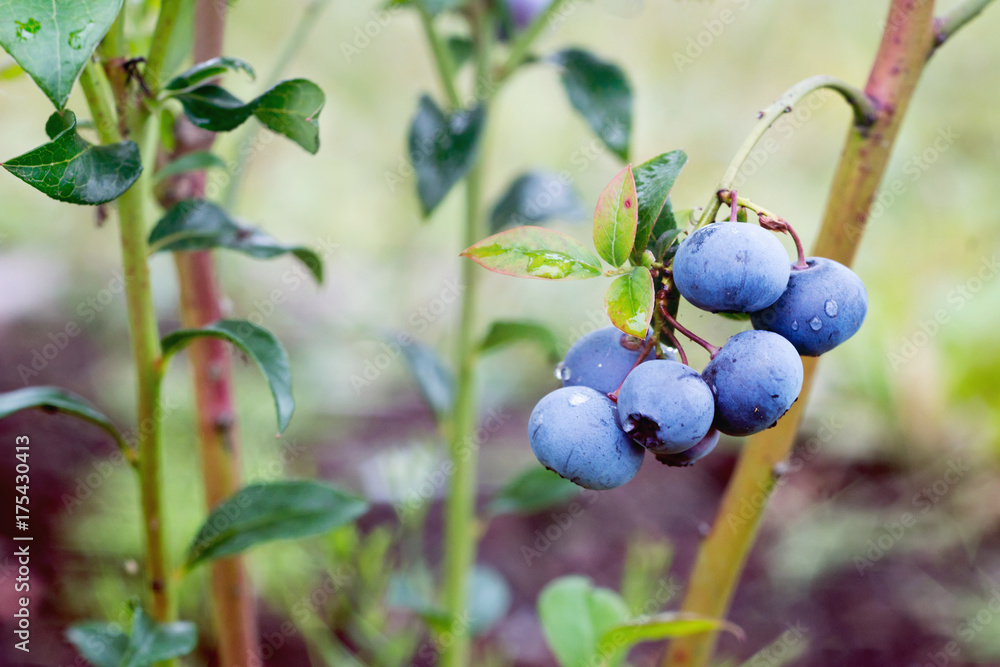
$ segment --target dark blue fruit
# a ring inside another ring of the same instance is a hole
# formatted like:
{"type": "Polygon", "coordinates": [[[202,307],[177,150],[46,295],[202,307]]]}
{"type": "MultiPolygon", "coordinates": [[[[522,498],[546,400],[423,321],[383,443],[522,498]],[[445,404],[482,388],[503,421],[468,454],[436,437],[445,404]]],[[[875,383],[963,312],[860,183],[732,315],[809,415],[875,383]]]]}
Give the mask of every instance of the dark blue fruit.
{"type": "Polygon", "coordinates": [[[623,430],[634,440],[656,454],[674,454],[691,448],[701,441],[712,426],[715,408],[713,393],[701,376],[689,366],[673,361],[653,360],[638,367],[627,376],[618,396],[618,411],[623,430]]]}
{"type": "Polygon", "coordinates": [[[564,387],[548,394],[536,405],[529,419],[529,441],[536,456],[543,465],[563,477],[587,489],[604,490],[621,486],[633,478],[640,468],[645,451],[629,439],[619,427],[615,405],[607,396],[587,387],[564,387]]]}
{"type": "Polygon", "coordinates": [[[803,380],[803,368],[801,359],[793,346],[784,337],[771,332],[754,330],[738,333],[730,339],[703,371],[702,376],[715,395],[716,403],[714,426],[723,433],[736,436],[750,435],[771,427],[792,405],[800,393],[803,380]]]}
{"type": "Polygon", "coordinates": [[[559,369],[559,375],[564,387],[577,386],[586,386],[606,394],[617,390],[639,358],[643,343],[640,339],[627,335],[612,326],[597,330],[583,336],[571,347],[559,369]]]}
{"type": "Polygon", "coordinates": [[[775,302],[784,291],[789,279],[789,263],[786,251],[775,235],[749,223],[716,222],[699,229],[680,245],[673,263],[673,277],[680,294],[698,308],[712,312],[751,312],[763,309],[775,302]]]}
{"type": "Polygon", "coordinates": [[[832,349],[855,334],[863,323],[868,307],[867,293],[861,279],[847,267],[830,259],[816,257],[807,259],[808,269],[792,270],[786,290],[776,302],[763,310],[750,314],[754,329],[766,330],[777,333],[789,340],[801,355],[818,356],[832,349]]]}
{"type": "Polygon", "coordinates": [[[657,460],[666,465],[674,467],[686,467],[690,466],[713,451],[719,442],[720,436],[720,432],[713,428],[709,432],[700,442],[693,447],[680,453],[672,454],[656,454],[657,460]]]}

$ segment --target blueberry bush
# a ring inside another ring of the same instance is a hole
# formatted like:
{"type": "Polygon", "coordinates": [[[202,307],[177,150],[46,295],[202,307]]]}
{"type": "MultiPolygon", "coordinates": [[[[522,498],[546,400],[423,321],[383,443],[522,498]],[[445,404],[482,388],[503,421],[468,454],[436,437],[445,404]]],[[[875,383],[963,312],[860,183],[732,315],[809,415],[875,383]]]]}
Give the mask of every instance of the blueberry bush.
{"type": "MultiPolygon", "coordinates": [[[[99,222],[115,213],[134,376],[134,429],[124,429],[97,407],[102,399],[36,384],[0,394],[0,418],[33,409],[72,416],[107,434],[137,481],[143,536],[142,588],[114,617],[75,622],[64,635],[85,662],[101,667],[183,664],[248,665],[262,662],[259,615],[243,553],[265,543],[321,537],[336,600],[293,625],[316,665],[511,664],[485,637],[511,609],[511,588],[500,572],[478,562],[479,540],[495,519],[549,510],[586,493],[622,488],[637,476],[646,458],[690,476],[705,464],[724,436],[747,439],[676,610],[664,611],[673,594],[635,614],[671,557],[653,544],[629,553],[619,591],[573,573],[546,583],[535,604],[547,647],[561,667],[624,665],[637,644],[670,640],[661,660],[664,667],[709,665],[720,633],[746,637],[726,616],[773,487],[784,472],[820,358],[861,332],[869,315],[868,291],[851,266],[914,90],[932,55],[989,5],[989,0],[963,0],[942,14],[933,1],[893,0],[866,86],[816,75],[795,84],[765,109],[702,205],[675,200],[674,190],[690,160],[682,149],[634,156],[632,131],[635,88],[624,62],[576,45],[540,52],[542,34],[582,7],[577,0],[390,0],[381,11],[419,21],[440,92],[418,94],[404,140],[420,215],[429,223],[458,189],[464,192],[461,236],[452,243],[462,272],[448,362],[413,335],[398,345],[447,452],[438,483],[445,487],[438,542],[428,502],[399,502],[403,492],[392,488],[390,521],[378,513],[379,500],[318,479],[242,480],[244,451],[234,409],[233,351],[259,368],[267,385],[280,437],[295,414],[290,355],[259,317],[234,318],[220,284],[217,254],[232,251],[244,261],[273,260],[294,264],[299,275],[320,284],[328,275],[322,250],[285,240],[234,215],[248,151],[241,152],[224,188],[210,187],[209,174],[229,167],[215,150],[216,136],[258,126],[313,156],[321,150],[319,121],[327,96],[311,79],[286,77],[285,71],[328,2],[313,0],[260,85],[253,65],[224,49],[226,18],[242,4],[205,0],[43,2],[12,0],[0,3],[0,44],[14,63],[0,78],[27,75],[52,106],[51,115],[34,121],[38,147],[1,162],[8,175],[59,203],[93,207],[99,222]],[[620,167],[589,205],[556,174],[533,166],[514,177],[491,203],[488,154],[497,137],[504,87],[523,72],[544,68],[556,73],[566,105],[620,167]],[[769,130],[820,91],[834,93],[849,105],[852,119],[818,235],[809,251],[790,220],[751,199],[739,176],[769,130]],[[528,416],[525,444],[539,461],[486,494],[479,481],[480,361],[524,341],[544,351],[561,386],[539,398],[528,416]],[[560,299],[549,282],[605,280],[602,310],[610,321],[561,350],[549,325],[532,319],[494,319],[482,271],[535,280],[537,299],[560,299]],[[188,356],[199,459],[179,464],[199,469],[208,511],[184,545],[170,543],[167,468],[177,451],[164,433],[172,417],[164,387],[165,370],[178,354],[188,356]],[[166,330],[156,312],[151,258],[161,253],[174,259],[180,325],[166,330]],[[179,592],[201,570],[210,570],[196,606],[209,606],[211,622],[197,628],[179,592]],[[700,310],[743,328],[717,344],[688,317],[700,310]],[[549,223],[592,218],[589,244],[549,223]],[[231,93],[233,76],[255,86],[252,97],[231,93]],[[358,576],[339,584],[334,564],[347,563],[358,576]],[[763,498],[746,514],[741,503],[755,493],[763,498]],[[698,365],[694,347],[702,348],[709,360],[698,365]],[[743,522],[718,529],[737,513],[743,522]]],[[[401,458],[395,485],[410,488],[422,462],[401,458]]],[[[399,271],[372,261],[365,272],[399,271]]]]}

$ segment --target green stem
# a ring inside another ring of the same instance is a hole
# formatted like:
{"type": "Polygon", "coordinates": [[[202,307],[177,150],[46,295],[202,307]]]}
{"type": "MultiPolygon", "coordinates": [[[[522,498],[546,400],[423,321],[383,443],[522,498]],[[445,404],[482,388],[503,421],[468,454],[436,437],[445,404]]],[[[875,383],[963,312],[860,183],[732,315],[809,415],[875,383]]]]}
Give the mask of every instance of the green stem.
{"type": "MultiPolygon", "coordinates": [[[[915,3],[910,0],[892,0],[890,17],[864,92],[867,98],[876,101],[878,112],[870,128],[851,127],[831,188],[825,215],[812,253],[850,265],[859,244],[867,215],[886,169],[899,129],[933,44],[933,2],[915,3]]],[[[804,384],[797,402],[775,427],[749,438],[724,494],[714,523],[699,550],[681,609],[685,611],[723,618],[763,518],[767,500],[778,478],[778,464],[785,460],[791,451],[815,376],[817,358],[804,358],[804,384]]],[[[715,632],[673,641],[663,662],[664,667],[699,667],[709,664],[716,643],[715,632]]]]}
{"type": "MultiPolygon", "coordinates": [[[[162,495],[159,404],[162,362],[159,331],[152,299],[149,269],[147,262],[145,200],[142,178],[117,200],[119,216],[124,278],[132,351],[137,374],[138,467],[142,511],[144,519],[150,613],[158,622],[171,621],[175,613],[172,593],[172,585],[165,546],[162,495]]],[[[114,116],[112,91],[100,68],[95,63],[89,63],[81,77],[81,84],[95,121],[102,143],[115,143],[122,140],[114,116]]],[[[136,138],[147,134],[141,131],[136,138]]]]}
{"type": "Polygon", "coordinates": [[[974,19],[991,4],[992,0],[967,0],[935,20],[935,42],[937,47],[949,39],[959,30],[974,19]]]}
{"type": "Polygon", "coordinates": [[[440,37],[434,25],[433,18],[421,3],[415,3],[421,18],[426,37],[431,48],[438,71],[439,77],[450,107],[454,109],[461,107],[461,102],[456,83],[456,72],[454,62],[446,44],[440,37]]]}
{"type": "Polygon", "coordinates": [[[163,0],[153,35],[143,74],[145,82],[155,94],[159,90],[163,73],[162,70],[169,48],[170,37],[177,23],[180,11],[183,5],[183,0],[163,0]]]}
{"type": "MultiPolygon", "coordinates": [[[[277,83],[290,63],[305,45],[309,34],[316,26],[319,16],[331,0],[314,0],[306,8],[284,45],[281,52],[264,81],[265,87],[270,87],[277,83]]],[[[253,118],[240,129],[234,145],[240,147],[234,160],[235,164],[231,172],[231,179],[225,191],[223,207],[230,212],[235,208],[252,151],[241,149],[248,146],[252,134],[258,131],[258,126],[253,118]]]]}
{"type": "Polygon", "coordinates": [[[499,78],[502,81],[510,75],[527,59],[531,47],[547,26],[554,23],[554,18],[566,0],[553,0],[549,6],[540,14],[513,41],[506,61],[501,70],[499,78]]]}
{"type": "MultiPolygon", "coordinates": [[[[454,469],[446,502],[442,593],[445,609],[449,616],[451,641],[446,644],[442,642],[441,667],[464,667],[470,663],[471,638],[467,615],[469,574],[475,562],[479,531],[476,515],[478,445],[473,436],[476,424],[475,369],[477,346],[475,325],[477,316],[478,268],[474,263],[465,261],[461,267],[462,298],[456,349],[456,394],[450,422],[450,455],[454,469]]],[[[466,177],[466,213],[462,247],[469,247],[485,236],[484,220],[481,214],[484,154],[482,148],[466,177]]],[[[476,80],[485,80],[488,74],[493,25],[488,14],[480,8],[475,14],[477,43],[476,62],[476,80]]],[[[482,99],[481,104],[487,109],[490,99],[482,99]]]]}
{"type": "Polygon", "coordinates": [[[870,126],[876,117],[876,110],[867,95],[862,91],[834,77],[821,75],[806,79],[794,85],[773,103],[758,114],[759,120],[732,160],[694,228],[699,228],[714,221],[721,204],[717,195],[718,191],[731,189],[742,167],[758,143],[779,118],[792,111],[795,105],[811,93],[826,88],[840,93],[853,109],[855,127],[862,128],[870,126]]]}

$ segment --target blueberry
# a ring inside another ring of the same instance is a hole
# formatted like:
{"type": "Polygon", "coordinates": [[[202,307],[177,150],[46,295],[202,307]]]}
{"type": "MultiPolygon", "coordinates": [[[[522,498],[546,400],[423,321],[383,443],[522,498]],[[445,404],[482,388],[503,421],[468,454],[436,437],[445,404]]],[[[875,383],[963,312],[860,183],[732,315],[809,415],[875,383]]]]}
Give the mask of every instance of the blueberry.
{"type": "Polygon", "coordinates": [[[867,293],[861,279],[847,267],[830,259],[816,257],[807,259],[808,268],[800,270],[793,269],[785,292],[775,303],[763,310],[750,314],[754,329],[773,331],[788,339],[802,356],[818,356],[832,349],[855,334],[864,320],[868,305],[867,293]]]}
{"type": "Polygon", "coordinates": [[[633,478],[640,468],[645,451],[629,439],[619,427],[615,404],[606,396],[588,387],[564,387],[549,393],[536,405],[529,419],[529,439],[533,452],[543,465],[563,477],[587,489],[604,490],[621,486],[633,478]]]}
{"type": "Polygon", "coordinates": [[[593,331],[579,339],[569,350],[559,370],[559,375],[564,387],[585,386],[606,394],[617,390],[640,356],[643,341],[624,333],[612,326],[593,331]]]}
{"type": "Polygon", "coordinates": [[[711,429],[715,409],[713,392],[698,373],[688,366],[674,361],[653,360],[638,367],[627,376],[618,396],[618,410],[623,430],[634,440],[656,454],[675,454],[697,445],[711,429]]]}
{"type": "Polygon", "coordinates": [[[677,467],[686,467],[690,466],[713,451],[719,442],[720,436],[720,432],[713,427],[708,433],[698,444],[691,448],[675,454],[657,454],[656,459],[668,466],[677,467]]]}
{"type": "Polygon", "coordinates": [[[723,433],[736,436],[750,435],[771,427],[791,406],[798,397],[803,381],[803,368],[801,359],[793,346],[783,337],[772,332],[752,330],[738,333],[729,340],[703,371],[702,376],[714,393],[716,401],[714,426],[723,433]]]}
{"type": "Polygon", "coordinates": [[[533,20],[551,4],[552,0],[506,0],[506,4],[511,17],[517,29],[521,30],[528,26],[533,20]]]}
{"type": "Polygon", "coordinates": [[[712,312],[749,312],[761,310],[775,302],[785,290],[790,272],[787,252],[775,235],[757,226],[746,223],[717,222],[699,229],[680,245],[673,263],[673,278],[680,294],[698,308],[712,312]]]}

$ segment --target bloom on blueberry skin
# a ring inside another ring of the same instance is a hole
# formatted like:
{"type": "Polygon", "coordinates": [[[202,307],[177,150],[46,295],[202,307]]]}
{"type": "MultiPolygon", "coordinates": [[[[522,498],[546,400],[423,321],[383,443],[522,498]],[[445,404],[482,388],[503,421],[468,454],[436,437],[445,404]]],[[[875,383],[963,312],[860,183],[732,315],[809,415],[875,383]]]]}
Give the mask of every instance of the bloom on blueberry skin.
{"type": "Polygon", "coordinates": [[[640,339],[625,334],[612,325],[589,333],[582,337],[570,348],[559,370],[559,376],[565,386],[586,386],[606,394],[616,391],[639,359],[643,343],[640,339]]]}
{"type": "Polygon", "coordinates": [[[621,486],[633,478],[642,464],[645,450],[633,442],[619,427],[615,404],[607,396],[587,387],[565,387],[555,390],[542,398],[531,413],[528,430],[530,444],[538,460],[547,468],[582,487],[593,490],[605,490],[621,486]]]}

